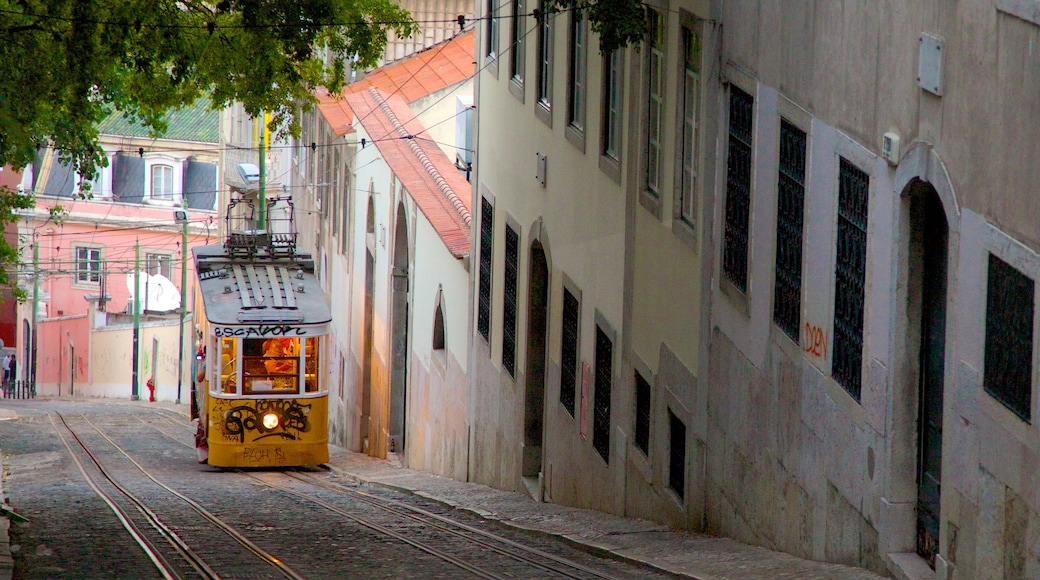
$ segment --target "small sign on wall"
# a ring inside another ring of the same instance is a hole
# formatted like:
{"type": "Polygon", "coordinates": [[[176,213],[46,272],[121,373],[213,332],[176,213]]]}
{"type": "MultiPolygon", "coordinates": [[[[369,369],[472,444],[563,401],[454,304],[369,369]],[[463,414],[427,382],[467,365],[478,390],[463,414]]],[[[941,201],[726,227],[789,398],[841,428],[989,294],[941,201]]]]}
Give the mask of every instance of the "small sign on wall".
{"type": "Polygon", "coordinates": [[[587,440],[588,426],[588,401],[589,393],[590,365],[583,360],[582,365],[580,402],[580,435],[583,440],[587,440]]]}

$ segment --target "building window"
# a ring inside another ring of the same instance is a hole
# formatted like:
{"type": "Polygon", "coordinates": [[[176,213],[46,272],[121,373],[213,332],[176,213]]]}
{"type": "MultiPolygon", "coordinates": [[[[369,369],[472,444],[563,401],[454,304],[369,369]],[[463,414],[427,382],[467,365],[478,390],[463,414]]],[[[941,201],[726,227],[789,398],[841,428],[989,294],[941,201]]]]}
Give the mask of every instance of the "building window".
{"type": "Polygon", "coordinates": [[[75,248],[76,256],[76,281],[80,283],[96,283],[100,281],[101,271],[101,249],[97,248],[81,247],[75,248]]]}
{"type": "Polygon", "coordinates": [[[680,200],[678,204],[682,221],[693,227],[696,222],[696,211],[695,200],[697,177],[697,159],[698,123],[700,85],[700,37],[688,27],[682,27],[682,37],[684,60],[684,69],[682,93],[683,103],[682,137],[680,154],[681,180],[679,191],[680,200]]]}
{"type": "Polygon", "coordinates": [[[345,254],[347,250],[348,230],[349,224],[348,220],[351,197],[350,170],[344,164],[340,170],[342,175],[341,180],[341,191],[342,201],[340,209],[340,217],[341,223],[340,228],[341,234],[339,250],[341,254],[345,254]]]}
{"type": "Polygon", "coordinates": [[[621,97],[621,49],[616,49],[604,57],[605,66],[604,77],[602,153],[616,161],[620,159],[621,97]]]}
{"type": "Polygon", "coordinates": [[[445,326],[443,312],[441,304],[437,304],[434,315],[432,346],[433,350],[443,350],[445,347],[445,326]]]}
{"type": "Polygon", "coordinates": [[[1025,421],[1030,423],[1031,417],[1034,300],[1034,281],[991,253],[989,257],[987,292],[984,364],[984,390],[1025,421]]]}
{"type": "Polygon", "coordinates": [[[561,381],[560,400],[566,410],[574,417],[577,383],[580,311],[580,304],[578,300],[568,289],[564,288],[563,293],[563,301],[561,343],[561,381]]]}
{"type": "Polygon", "coordinates": [[[645,43],[647,63],[647,124],[645,130],[645,171],[646,189],[657,196],[660,192],[661,138],[662,127],[664,76],[665,65],[664,61],[665,41],[664,18],[655,10],[647,9],[648,34],[645,43]]]}
{"type": "Polygon", "coordinates": [[[510,76],[515,83],[522,85],[524,78],[524,64],[525,46],[524,39],[526,34],[525,27],[526,16],[524,14],[524,0],[512,0],[513,13],[511,34],[510,65],[510,76]]]}
{"type": "Polygon", "coordinates": [[[173,167],[169,165],[157,165],[151,165],[151,187],[150,198],[155,199],[174,200],[173,183],[173,167]]]}
{"type": "Polygon", "coordinates": [[[670,432],[668,487],[677,495],[680,500],[684,500],[686,460],[686,428],[683,422],[668,409],[670,432]]]}
{"type": "Polygon", "coordinates": [[[649,451],[651,416],[651,388],[649,383],[645,380],[638,370],[635,374],[635,399],[636,403],[635,416],[635,445],[644,455],[649,456],[649,451]]]}
{"type": "Polygon", "coordinates": [[[729,130],[722,272],[724,277],[731,282],[742,292],[747,292],[748,249],[751,182],[753,97],[735,86],[731,85],[729,104],[729,130]]]}
{"type": "Polygon", "coordinates": [[[835,299],[834,305],[833,376],[856,400],[860,401],[864,316],[869,176],[846,159],[840,158],[835,299]]]}
{"type": "Polygon", "coordinates": [[[511,227],[507,225],[505,239],[504,286],[503,315],[503,331],[502,362],[503,366],[511,376],[515,377],[516,339],[517,305],[517,295],[519,260],[519,234],[511,227]]]}
{"type": "Polygon", "coordinates": [[[587,35],[586,21],[583,10],[577,9],[571,11],[570,22],[568,88],[567,93],[568,101],[567,124],[580,132],[584,132],[585,122],[585,103],[586,87],[585,83],[586,69],[587,35]]]}
{"type": "Polygon", "coordinates": [[[171,280],[172,268],[172,256],[168,254],[146,253],[146,272],[150,275],[161,275],[171,280]]]}
{"type": "Polygon", "coordinates": [[[795,343],[799,343],[800,329],[800,307],[802,268],[802,246],[807,134],[785,119],[781,119],[780,131],[776,257],[773,320],[795,343]]]}
{"type": "Polygon", "coordinates": [[[497,58],[499,41],[499,26],[497,6],[498,0],[487,0],[487,16],[488,20],[487,25],[486,50],[486,55],[488,59],[493,60],[497,58]]]}
{"type": "Polygon", "coordinates": [[[485,340],[489,342],[490,328],[493,246],[493,224],[494,210],[487,198],[482,198],[481,209],[480,236],[479,279],[477,325],[478,332],[485,340]]]}
{"type": "Polygon", "coordinates": [[[611,409],[612,365],[612,339],[597,325],[596,332],[595,355],[595,371],[593,431],[593,446],[604,460],[609,464],[610,446],[611,409]]]}
{"type": "Polygon", "coordinates": [[[546,109],[551,110],[552,90],[552,64],[554,50],[553,27],[554,21],[553,14],[547,9],[545,0],[543,0],[539,17],[539,40],[538,81],[538,103],[546,109]]]}

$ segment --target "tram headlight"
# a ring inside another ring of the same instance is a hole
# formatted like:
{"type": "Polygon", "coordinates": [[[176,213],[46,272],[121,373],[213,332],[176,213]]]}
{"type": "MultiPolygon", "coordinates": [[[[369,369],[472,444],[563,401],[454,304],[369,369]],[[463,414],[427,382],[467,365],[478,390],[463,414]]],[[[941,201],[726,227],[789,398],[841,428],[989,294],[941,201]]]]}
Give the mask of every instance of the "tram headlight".
{"type": "Polygon", "coordinates": [[[274,413],[266,413],[262,418],[262,423],[265,429],[270,430],[276,428],[279,424],[279,417],[274,413]]]}

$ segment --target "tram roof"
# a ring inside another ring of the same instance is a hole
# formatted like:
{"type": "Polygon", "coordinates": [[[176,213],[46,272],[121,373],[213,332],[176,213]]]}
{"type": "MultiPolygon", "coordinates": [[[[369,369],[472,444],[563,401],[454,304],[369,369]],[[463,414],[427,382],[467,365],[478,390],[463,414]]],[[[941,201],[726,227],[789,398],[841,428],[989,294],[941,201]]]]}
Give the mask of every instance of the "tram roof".
{"type": "Polygon", "coordinates": [[[314,261],[307,253],[281,257],[231,256],[221,244],[193,248],[198,284],[203,298],[206,317],[210,324],[232,326],[288,325],[296,326],[326,324],[331,321],[331,314],[318,281],[314,274],[314,261]]]}

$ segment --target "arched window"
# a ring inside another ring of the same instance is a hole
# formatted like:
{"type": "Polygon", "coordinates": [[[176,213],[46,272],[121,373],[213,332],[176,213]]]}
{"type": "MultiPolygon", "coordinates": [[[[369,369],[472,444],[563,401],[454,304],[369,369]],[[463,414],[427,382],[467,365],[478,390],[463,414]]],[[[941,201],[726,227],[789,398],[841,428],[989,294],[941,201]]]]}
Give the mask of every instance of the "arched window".
{"type": "Polygon", "coordinates": [[[445,347],[445,333],[443,311],[439,302],[436,307],[434,315],[433,334],[433,339],[432,346],[434,350],[443,350],[445,347]]]}

